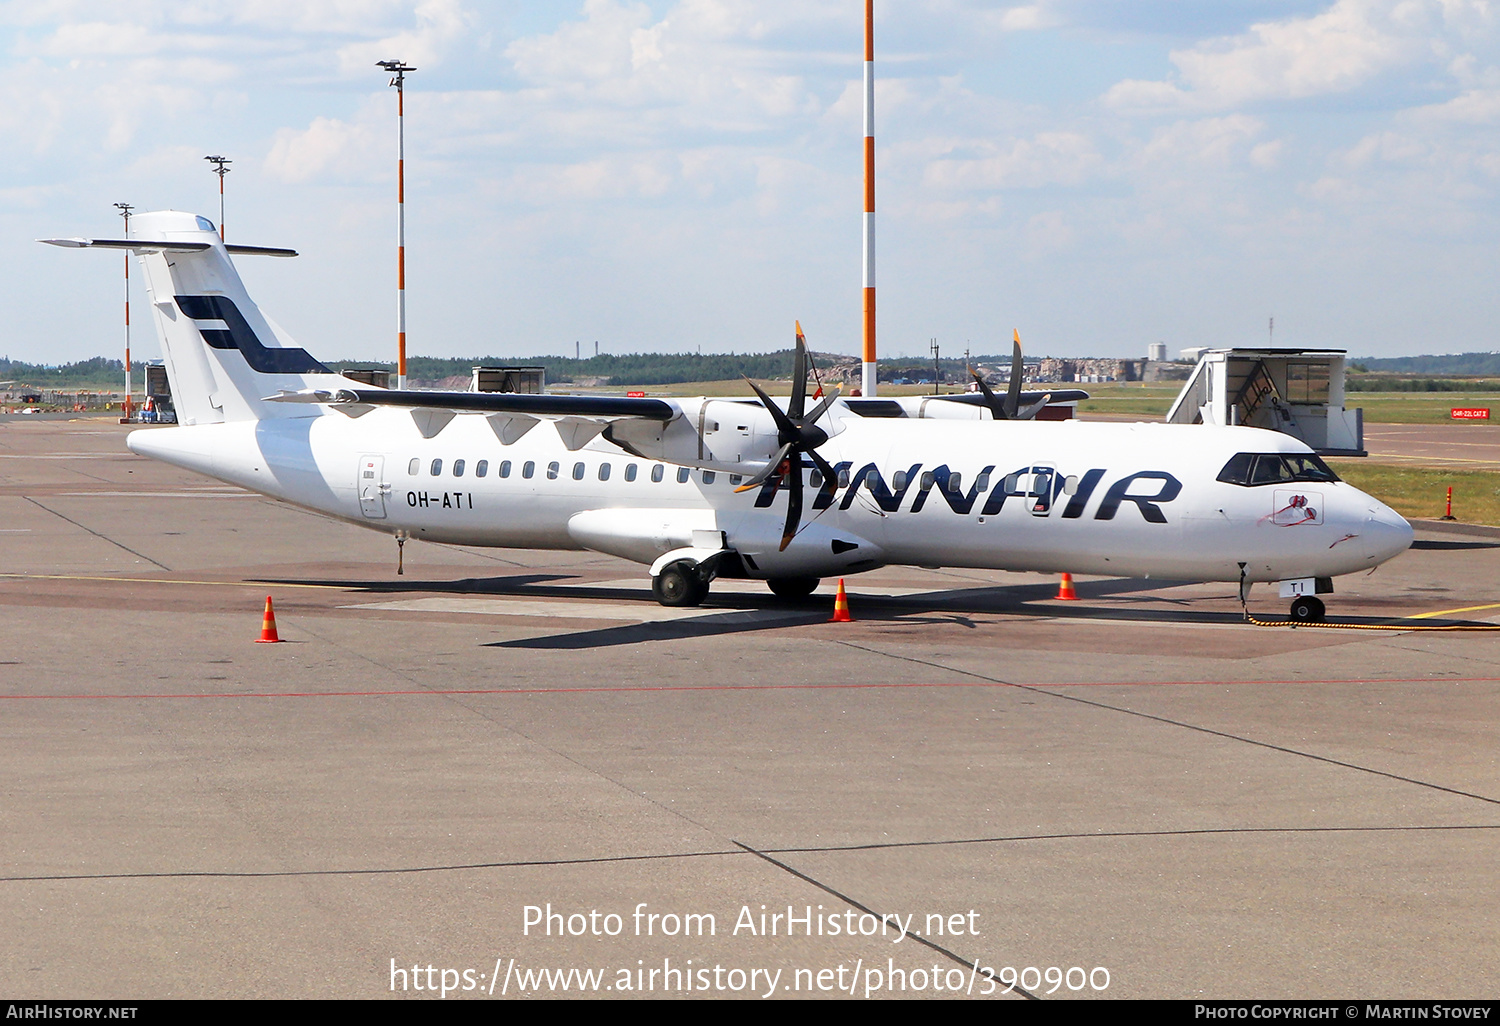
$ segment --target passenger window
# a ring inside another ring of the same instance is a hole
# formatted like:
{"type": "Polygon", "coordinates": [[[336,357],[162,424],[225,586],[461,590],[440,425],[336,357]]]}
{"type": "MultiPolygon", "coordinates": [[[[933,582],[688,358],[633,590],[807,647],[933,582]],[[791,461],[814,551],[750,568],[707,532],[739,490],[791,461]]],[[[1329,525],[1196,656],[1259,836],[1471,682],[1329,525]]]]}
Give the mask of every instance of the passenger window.
{"type": "Polygon", "coordinates": [[[987,471],[979,474],[976,480],[976,487],[979,492],[987,491],[989,487],[990,477],[990,473],[987,471]]]}
{"type": "Polygon", "coordinates": [[[498,476],[502,478],[507,478],[510,476],[512,465],[511,461],[506,460],[501,463],[499,467],[498,476]]]}
{"type": "Polygon", "coordinates": [[[958,493],[962,491],[962,474],[957,472],[950,473],[948,484],[948,490],[954,493],[958,493]]]}
{"type": "Polygon", "coordinates": [[[626,482],[634,482],[637,477],[637,465],[632,463],[627,465],[625,469],[624,475],[626,482]]]}
{"type": "Polygon", "coordinates": [[[737,486],[741,484],[743,480],[743,475],[737,474],[731,474],[730,476],[729,483],[734,486],[737,486]]]}
{"type": "Polygon", "coordinates": [[[924,490],[930,489],[935,484],[935,476],[933,472],[929,471],[922,474],[920,480],[920,487],[924,490]]]}
{"type": "Polygon", "coordinates": [[[409,463],[408,468],[408,476],[417,476],[420,471],[420,458],[412,458],[409,463]]]}
{"type": "Polygon", "coordinates": [[[713,484],[716,478],[716,474],[712,471],[704,470],[701,476],[703,485],[709,485],[713,484]]]}
{"type": "Polygon", "coordinates": [[[488,460],[481,460],[476,463],[475,470],[475,477],[482,478],[486,476],[488,471],[488,460]]]}
{"type": "Polygon", "coordinates": [[[653,483],[659,483],[663,481],[664,477],[664,465],[660,464],[655,464],[652,468],[650,478],[653,483]]]}
{"type": "Polygon", "coordinates": [[[522,477],[525,479],[530,479],[533,477],[535,469],[535,465],[534,461],[528,461],[523,465],[522,472],[522,477]]]}
{"type": "Polygon", "coordinates": [[[677,482],[681,484],[683,483],[687,483],[690,477],[690,469],[686,467],[679,467],[677,473],[677,482]]]}
{"type": "Polygon", "coordinates": [[[814,468],[809,475],[809,484],[814,488],[821,488],[824,479],[820,471],[814,468]]]}
{"type": "Polygon", "coordinates": [[[611,465],[606,462],[600,465],[598,472],[598,481],[608,481],[611,474],[611,465]]]}
{"type": "Polygon", "coordinates": [[[1080,479],[1078,475],[1070,475],[1064,479],[1063,492],[1066,495],[1071,496],[1076,494],[1078,489],[1080,479]]]}
{"type": "Polygon", "coordinates": [[[894,474],[892,486],[894,490],[899,491],[905,488],[909,480],[907,471],[898,471],[894,474]]]}
{"type": "Polygon", "coordinates": [[[838,471],[838,486],[846,488],[849,486],[851,478],[849,469],[845,468],[838,471]]]}
{"type": "Polygon", "coordinates": [[[453,464],[453,468],[452,472],[454,477],[462,477],[465,469],[465,460],[461,459],[456,459],[453,464]]]}
{"type": "Polygon", "coordinates": [[[547,480],[556,480],[558,476],[560,468],[560,462],[553,461],[548,464],[546,474],[547,480]]]}
{"type": "Polygon", "coordinates": [[[443,459],[435,459],[431,462],[430,469],[431,476],[439,476],[441,472],[443,463],[443,459]]]}
{"type": "Polygon", "coordinates": [[[572,476],[574,480],[582,480],[585,475],[585,463],[579,462],[573,466],[572,476]]]}

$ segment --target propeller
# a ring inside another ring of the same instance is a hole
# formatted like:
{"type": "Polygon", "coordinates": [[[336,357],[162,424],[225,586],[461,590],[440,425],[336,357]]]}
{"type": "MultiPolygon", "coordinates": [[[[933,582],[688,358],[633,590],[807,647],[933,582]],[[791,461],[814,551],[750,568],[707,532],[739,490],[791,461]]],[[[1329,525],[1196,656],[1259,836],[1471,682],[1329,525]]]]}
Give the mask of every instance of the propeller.
{"type": "Polygon", "coordinates": [[[970,372],[978,385],[995,420],[1024,420],[1034,418],[1051,401],[1051,393],[1046,394],[1039,400],[1022,408],[1020,402],[1024,365],[1018,329],[1014,329],[1013,353],[1010,379],[1006,395],[1003,400],[995,394],[978,372],[970,368],[970,372]]]}
{"type": "Polygon", "coordinates": [[[736,489],[738,493],[759,487],[773,476],[785,476],[788,489],[788,512],[780,547],[783,552],[795,535],[800,524],[803,502],[803,485],[800,456],[806,453],[826,480],[834,480],[837,476],[831,466],[816,451],[830,436],[816,424],[838,397],[837,390],[829,393],[809,412],[805,410],[807,397],[806,380],[810,362],[802,329],[797,321],[791,396],[784,411],[752,380],[745,378],[777,425],[779,448],[765,468],[736,489]]]}

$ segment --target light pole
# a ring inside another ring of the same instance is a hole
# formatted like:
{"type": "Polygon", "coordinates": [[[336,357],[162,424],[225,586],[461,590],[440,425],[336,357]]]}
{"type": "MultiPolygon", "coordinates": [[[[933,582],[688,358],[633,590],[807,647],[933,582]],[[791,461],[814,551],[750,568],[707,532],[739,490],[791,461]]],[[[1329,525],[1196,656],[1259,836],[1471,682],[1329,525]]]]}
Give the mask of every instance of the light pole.
{"type": "Polygon", "coordinates": [[[865,0],[864,98],[864,136],[863,283],[862,337],[863,345],[862,394],[867,397],[875,397],[878,383],[878,369],[876,347],[875,192],[873,0],[865,0]]]}
{"type": "Polygon", "coordinates": [[[397,261],[398,279],[397,292],[398,348],[397,389],[405,389],[407,384],[404,247],[404,75],[416,69],[398,60],[377,61],[377,65],[392,74],[390,85],[396,88],[398,95],[398,163],[397,167],[398,187],[397,205],[398,209],[397,238],[398,248],[397,261]]]}
{"type": "MultiPolygon", "coordinates": [[[[130,343],[130,315],[129,282],[130,251],[124,252],[125,316],[125,351],[124,366],[125,396],[123,406],[123,415],[121,423],[129,423],[132,415],[132,373],[130,343]]],[[[133,205],[126,203],[114,203],[124,220],[126,240],[130,235],[129,223],[133,205]]]]}
{"type": "Polygon", "coordinates": [[[220,211],[219,230],[221,242],[225,239],[224,216],[224,177],[231,170],[226,166],[233,161],[218,155],[211,155],[203,158],[216,165],[214,172],[219,178],[220,211]]]}

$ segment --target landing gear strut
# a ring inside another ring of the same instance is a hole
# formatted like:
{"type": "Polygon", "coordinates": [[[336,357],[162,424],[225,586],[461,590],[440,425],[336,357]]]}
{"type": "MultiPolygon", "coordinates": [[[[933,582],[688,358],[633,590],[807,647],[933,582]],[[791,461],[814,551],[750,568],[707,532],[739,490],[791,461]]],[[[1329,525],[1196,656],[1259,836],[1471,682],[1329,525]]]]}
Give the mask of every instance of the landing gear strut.
{"type": "Polygon", "coordinates": [[[673,607],[688,607],[700,605],[708,595],[709,585],[700,573],[696,565],[686,560],[679,560],[667,565],[652,581],[653,595],[661,605],[673,607]]]}
{"type": "Polygon", "coordinates": [[[1323,621],[1325,614],[1325,605],[1321,600],[1313,596],[1304,595],[1295,599],[1291,604],[1290,617],[1295,623],[1317,623],[1323,621]]]}

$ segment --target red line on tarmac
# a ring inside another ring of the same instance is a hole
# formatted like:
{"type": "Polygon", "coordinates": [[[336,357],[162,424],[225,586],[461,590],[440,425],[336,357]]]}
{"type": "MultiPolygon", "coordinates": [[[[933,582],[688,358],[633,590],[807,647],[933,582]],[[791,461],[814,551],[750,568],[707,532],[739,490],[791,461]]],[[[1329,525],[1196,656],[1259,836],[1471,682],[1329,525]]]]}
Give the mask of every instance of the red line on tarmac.
{"type": "Polygon", "coordinates": [[[1293,680],[1245,680],[1053,682],[1013,682],[991,681],[934,683],[858,683],[836,684],[644,686],[483,689],[422,689],[316,692],[233,692],[190,694],[148,693],[126,694],[9,695],[0,695],[0,700],[126,700],[383,697],[414,696],[501,695],[737,691],[894,689],[915,688],[925,689],[1022,687],[1031,689],[1085,687],[1311,685],[1432,683],[1500,683],[1500,677],[1444,678],[1372,678],[1293,680]]]}

